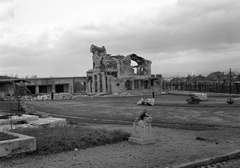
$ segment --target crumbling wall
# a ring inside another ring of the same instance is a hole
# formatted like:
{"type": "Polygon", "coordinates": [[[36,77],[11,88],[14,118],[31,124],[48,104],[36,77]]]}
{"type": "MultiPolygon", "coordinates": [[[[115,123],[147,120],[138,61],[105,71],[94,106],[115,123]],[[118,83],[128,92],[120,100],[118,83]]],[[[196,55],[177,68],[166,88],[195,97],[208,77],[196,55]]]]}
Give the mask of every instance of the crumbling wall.
{"type": "Polygon", "coordinates": [[[111,78],[110,83],[111,81],[111,85],[112,93],[120,93],[124,91],[125,91],[125,83],[123,79],[115,78],[111,78]]]}
{"type": "Polygon", "coordinates": [[[104,46],[102,47],[98,47],[94,45],[91,45],[90,52],[93,53],[92,59],[93,61],[93,69],[98,69],[102,72],[109,71],[117,71],[117,63],[116,59],[115,59],[108,54],[107,55],[106,50],[104,46]]]}
{"type": "Polygon", "coordinates": [[[14,85],[12,84],[1,84],[0,87],[0,97],[4,98],[4,97],[8,96],[12,97],[10,96],[14,96],[14,85]]]}
{"type": "Polygon", "coordinates": [[[131,66],[131,58],[129,57],[127,57],[125,58],[119,62],[120,70],[120,76],[129,76],[134,75],[134,70],[131,66]]]}
{"type": "Polygon", "coordinates": [[[141,57],[136,55],[137,54],[132,54],[125,57],[125,58],[119,61],[120,69],[119,77],[122,76],[124,77],[129,76],[149,76],[150,78],[151,74],[151,61],[145,59],[141,57]],[[131,61],[135,61],[137,64],[136,66],[132,66],[131,63],[131,61]]]}

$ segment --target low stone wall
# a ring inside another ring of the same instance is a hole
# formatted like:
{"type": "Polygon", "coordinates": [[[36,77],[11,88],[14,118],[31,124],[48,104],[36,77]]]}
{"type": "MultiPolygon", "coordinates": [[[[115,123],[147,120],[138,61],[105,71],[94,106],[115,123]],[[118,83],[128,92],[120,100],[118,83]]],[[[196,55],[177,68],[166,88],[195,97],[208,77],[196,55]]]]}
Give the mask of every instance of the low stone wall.
{"type": "Polygon", "coordinates": [[[0,125],[13,124],[14,124],[19,121],[28,121],[26,122],[38,120],[39,117],[34,115],[27,115],[25,114],[21,116],[10,116],[10,118],[8,119],[0,119],[0,125]]]}
{"type": "Polygon", "coordinates": [[[36,150],[36,138],[20,134],[4,131],[5,134],[8,134],[13,135],[19,137],[17,138],[8,140],[0,141],[0,157],[8,156],[9,155],[22,153],[36,150]]]}
{"type": "MultiPolygon", "coordinates": [[[[22,99],[26,101],[34,101],[47,100],[51,100],[51,94],[40,94],[42,95],[32,96],[23,96],[22,99]]],[[[73,98],[73,95],[69,93],[55,93],[54,96],[54,100],[68,100],[73,98]]]]}

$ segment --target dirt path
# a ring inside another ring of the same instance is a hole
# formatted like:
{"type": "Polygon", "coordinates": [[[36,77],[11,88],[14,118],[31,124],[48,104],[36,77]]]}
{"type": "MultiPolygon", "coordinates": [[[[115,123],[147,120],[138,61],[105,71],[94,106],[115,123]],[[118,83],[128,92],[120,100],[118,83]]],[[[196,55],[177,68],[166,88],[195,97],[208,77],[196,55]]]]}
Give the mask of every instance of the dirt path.
{"type": "MultiPolygon", "coordinates": [[[[228,153],[237,149],[239,149],[240,141],[240,133],[238,129],[224,129],[201,131],[197,131],[174,129],[158,128],[154,127],[153,130],[156,140],[156,144],[142,145],[132,144],[126,141],[117,144],[101,146],[83,150],[73,151],[45,156],[32,156],[12,158],[13,159],[0,160],[0,168],[67,168],[111,168],[116,167],[123,168],[127,168],[131,167],[136,168],[145,168],[147,167],[152,168],[156,167],[161,168],[165,168],[168,166],[204,158],[228,153]],[[196,140],[196,137],[201,137],[209,140],[196,140]]],[[[122,129],[131,133],[131,126],[109,125],[93,125],[92,127],[112,129],[122,129]]]]}

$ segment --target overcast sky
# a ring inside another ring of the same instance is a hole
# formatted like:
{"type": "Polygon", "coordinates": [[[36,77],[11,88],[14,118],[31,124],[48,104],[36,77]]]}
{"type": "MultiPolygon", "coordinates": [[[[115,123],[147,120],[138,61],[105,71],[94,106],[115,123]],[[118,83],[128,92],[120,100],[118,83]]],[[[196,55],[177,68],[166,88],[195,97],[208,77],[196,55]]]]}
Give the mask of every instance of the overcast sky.
{"type": "Polygon", "coordinates": [[[227,71],[231,68],[240,71],[240,0],[117,0],[15,0],[0,0],[0,75],[17,75],[21,77],[36,75],[39,77],[44,77],[85,76],[87,70],[92,69],[92,56],[90,52],[90,47],[92,43],[98,46],[105,46],[108,53],[114,55],[120,54],[125,56],[133,53],[152,61],[152,74],[162,74],[163,76],[176,75],[196,74],[201,74],[206,75],[211,72],[218,71],[227,71]]]}

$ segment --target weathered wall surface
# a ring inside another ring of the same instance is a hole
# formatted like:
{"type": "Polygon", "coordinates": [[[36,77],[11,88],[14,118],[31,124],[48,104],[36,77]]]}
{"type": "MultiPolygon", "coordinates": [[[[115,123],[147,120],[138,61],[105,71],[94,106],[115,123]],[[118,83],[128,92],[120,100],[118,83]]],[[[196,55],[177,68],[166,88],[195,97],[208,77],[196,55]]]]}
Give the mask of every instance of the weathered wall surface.
{"type": "Polygon", "coordinates": [[[0,97],[2,97],[2,98],[6,96],[6,95],[13,96],[14,94],[14,85],[12,84],[1,84],[0,87],[0,97]]]}
{"type": "Polygon", "coordinates": [[[135,69],[131,68],[131,61],[130,57],[126,57],[128,58],[124,58],[123,60],[119,61],[120,71],[120,76],[118,77],[125,76],[130,76],[134,75],[134,70],[135,69]]]}
{"type": "Polygon", "coordinates": [[[119,69],[120,71],[118,77],[121,77],[136,76],[136,77],[141,76],[150,77],[151,75],[151,61],[145,59],[136,55],[137,54],[132,54],[125,57],[125,58],[119,61],[119,69]],[[138,65],[137,64],[134,68],[131,64],[131,61],[135,61],[138,65]],[[134,70],[135,68],[135,72],[134,70]]]}
{"type": "MultiPolygon", "coordinates": [[[[39,87],[43,86],[47,86],[47,93],[51,93],[53,90],[56,91],[56,85],[63,85],[64,91],[64,92],[79,93],[85,93],[86,91],[86,77],[62,77],[53,78],[55,77],[51,77],[49,78],[32,78],[28,79],[28,81],[32,82],[26,85],[28,86],[35,86],[39,87]]],[[[37,90],[39,90],[38,88],[37,90]]]]}
{"type": "MultiPolygon", "coordinates": [[[[42,95],[32,96],[24,96],[23,95],[22,100],[29,101],[34,101],[47,100],[51,100],[51,94],[40,94],[42,95]]],[[[54,93],[54,100],[68,100],[73,99],[73,95],[70,93],[54,93]]]]}
{"type": "Polygon", "coordinates": [[[110,81],[111,83],[111,87],[112,93],[120,93],[124,91],[125,91],[125,83],[123,79],[113,78],[112,77],[110,81]]]}
{"type": "Polygon", "coordinates": [[[36,150],[36,138],[20,134],[9,132],[4,132],[4,133],[13,135],[18,137],[18,138],[10,140],[1,141],[0,144],[0,157],[7,156],[13,154],[17,154],[32,151],[36,150]]]}
{"type": "Polygon", "coordinates": [[[81,79],[83,78],[73,78],[73,92],[76,93],[86,93],[86,85],[87,81],[86,83],[87,78],[81,79]]]}

